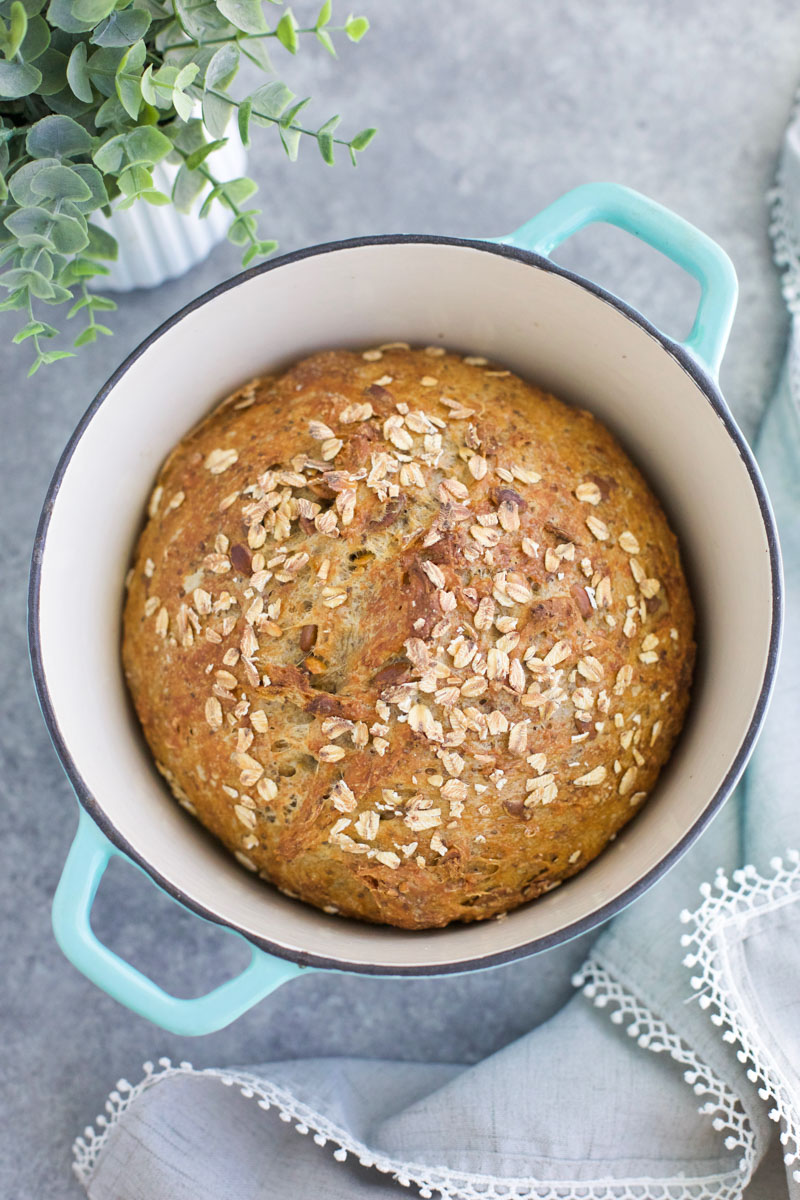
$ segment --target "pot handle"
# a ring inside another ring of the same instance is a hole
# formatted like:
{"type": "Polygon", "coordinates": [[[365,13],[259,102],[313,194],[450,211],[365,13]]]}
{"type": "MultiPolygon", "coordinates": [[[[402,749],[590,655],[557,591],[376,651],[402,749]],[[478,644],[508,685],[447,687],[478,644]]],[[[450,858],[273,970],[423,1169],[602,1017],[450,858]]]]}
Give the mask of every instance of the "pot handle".
{"type": "Polygon", "coordinates": [[[81,808],[78,829],[68,855],[53,901],[52,918],[56,940],[69,961],[94,983],[123,1005],[169,1032],[182,1036],[198,1036],[211,1033],[227,1026],[285,981],[299,974],[301,969],[296,964],[273,956],[251,945],[251,961],[242,973],[203,996],[188,999],[172,996],[100,942],[91,928],[90,915],[97,889],[112,855],[126,856],[110,843],[88,814],[81,808]]]}
{"type": "Polygon", "coordinates": [[[736,307],[738,284],[734,268],[725,251],[706,235],[670,210],[636,191],[615,183],[600,182],[579,186],[565,194],[511,234],[492,240],[547,256],[565,240],[591,223],[606,222],[629,232],[665,255],[697,279],[701,287],[701,295],[693,326],[684,346],[716,380],[736,307]]]}

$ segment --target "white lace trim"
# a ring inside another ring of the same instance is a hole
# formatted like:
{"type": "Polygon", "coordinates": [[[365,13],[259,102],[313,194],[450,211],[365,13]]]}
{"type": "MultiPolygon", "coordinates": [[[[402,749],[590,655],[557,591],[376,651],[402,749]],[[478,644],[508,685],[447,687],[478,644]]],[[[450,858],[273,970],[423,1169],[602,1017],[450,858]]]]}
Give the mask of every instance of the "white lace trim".
{"type": "Polygon", "coordinates": [[[170,1077],[182,1075],[207,1076],[239,1089],[244,1097],[256,1099],[261,1109],[276,1108],[280,1119],[293,1125],[300,1135],[312,1134],[317,1146],[332,1145],[334,1158],[343,1163],[351,1153],[362,1165],[392,1176],[403,1187],[415,1186],[424,1200],[437,1195],[443,1200],[739,1200],[752,1171],[753,1141],[746,1118],[737,1106],[736,1098],[664,1025],[626,993],[602,967],[590,960],[579,975],[584,992],[598,1008],[614,1002],[618,1006],[611,1019],[619,1024],[629,1015],[636,1022],[627,1030],[654,1052],[665,1050],[688,1068],[684,1076],[698,1094],[710,1097],[699,1111],[719,1115],[714,1118],[714,1129],[727,1132],[726,1149],[742,1149],[737,1171],[695,1178],[550,1181],[527,1178],[502,1178],[401,1161],[374,1151],[285,1090],[246,1071],[209,1069],[195,1070],[187,1061],[174,1068],[168,1058],[159,1059],[159,1070],[150,1062],[144,1064],[145,1076],[135,1087],[121,1079],[105,1104],[106,1114],[96,1118],[97,1130],[89,1125],[75,1142],[73,1170],[83,1186],[87,1186],[109,1136],[132,1104],[149,1088],[170,1077]],[[643,1023],[650,1033],[639,1033],[643,1023]]]}
{"type": "Polygon", "coordinates": [[[666,1053],[685,1068],[683,1077],[698,1097],[707,1097],[697,1111],[712,1118],[713,1128],[723,1135],[726,1150],[740,1152],[737,1170],[696,1181],[673,1181],[672,1186],[682,1183],[685,1190],[675,1193],[690,1200],[700,1197],[712,1200],[739,1200],[755,1169],[755,1136],[738,1096],[695,1052],[658,1017],[615,979],[593,954],[572,980],[598,1009],[612,1008],[610,1019],[613,1024],[624,1025],[629,1036],[636,1038],[638,1045],[655,1053],[666,1053]]]}
{"type": "MultiPolygon", "coordinates": [[[[789,902],[796,902],[800,892],[800,852],[791,849],[786,856],[792,866],[785,866],[781,858],[772,858],[770,866],[774,873],[770,879],[761,876],[752,865],[734,871],[731,882],[723,872],[718,873],[713,886],[705,882],[700,890],[705,900],[696,912],[683,911],[680,919],[694,928],[680,939],[688,952],[684,959],[685,966],[698,969],[690,983],[699,994],[699,1004],[704,1009],[711,1009],[711,1023],[721,1028],[723,1041],[740,1047],[736,1054],[742,1064],[749,1064],[747,1076],[757,1086],[761,1100],[774,1102],[768,1116],[782,1125],[781,1135],[785,1165],[800,1164],[800,1116],[782,1082],[779,1069],[758,1030],[742,1011],[736,991],[727,978],[722,946],[726,929],[757,913],[774,910],[789,902]]],[[[793,1180],[800,1182],[800,1166],[793,1171],[793,1180]]]]}

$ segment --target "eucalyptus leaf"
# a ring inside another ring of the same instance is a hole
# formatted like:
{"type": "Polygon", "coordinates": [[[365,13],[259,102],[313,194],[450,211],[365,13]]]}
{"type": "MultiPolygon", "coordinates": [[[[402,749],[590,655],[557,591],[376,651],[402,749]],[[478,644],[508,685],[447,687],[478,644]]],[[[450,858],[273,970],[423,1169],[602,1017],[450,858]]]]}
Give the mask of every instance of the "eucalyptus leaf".
{"type": "Polygon", "coordinates": [[[174,182],[172,192],[172,202],[180,212],[189,212],[197,198],[209,182],[199,171],[191,170],[185,164],[180,167],[174,182]]]}
{"type": "Polygon", "coordinates": [[[249,128],[252,111],[252,103],[249,98],[239,104],[237,114],[238,130],[240,138],[244,147],[248,148],[250,144],[249,128]]]}
{"type": "Polygon", "coordinates": [[[25,38],[28,27],[28,17],[25,9],[19,0],[14,0],[11,6],[9,29],[5,49],[6,58],[12,59],[17,55],[25,38]]]}
{"type": "Polygon", "coordinates": [[[174,0],[176,12],[180,15],[181,23],[190,37],[198,40],[235,35],[235,30],[223,14],[221,7],[209,0],[174,0]]]}
{"type": "Polygon", "coordinates": [[[116,95],[116,76],[125,51],[119,48],[107,47],[100,47],[90,55],[87,66],[90,78],[93,84],[103,96],[110,97],[116,95]]]}
{"type": "Polygon", "coordinates": [[[95,167],[88,163],[76,163],[73,168],[90,190],[90,196],[84,201],[76,201],[76,206],[81,212],[89,213],[105,206],[110,202],[101,174],[95,167]]]}
{"type": "Polygon", "coordinates": [[[47,10],[47,18],[51,25],[72,34],[86,33],[93,29],[96,22],[92,19],[87,19],[79,17],[76,11],[76,4],[71,0],[50,0],[47,10]]]}
{"type": "Polygon", "coordinates": [[[56,248],[52,237],[53,223],[52,214],[43,207],[34,206],[18,209],[5,219],[4,224],[14,235],[21,246],[26,247],[35,247],[56,248]]]}
{"type": "Polygon", "coordinates": [[[79,99],[85,102],[91,102],[93,98],[93,92],[87,68],[88,55],[86,42],[76,42],[67,64],[67,80],[72,91],[79,99]]]}
{"type": "Polygon", "coordinates": [[[217,9],[237,28],[248,34],[259,34],[268,32],[268,28],[261,5],[260,0],[217,0],[217,9]]]}
{"type": "Polygon", "coordinates": [[[300,142],[302,136],[300,130],[281,125],[280,130],[280,135],[282,144],[289,160],[293,162],[298,158],[300,142]]]}
{"type": "Polygon", "coordinates": [[[227,43],[215,52],[206,69],[204,81],[205,88],[226,91],[235,77],[239,67],[240,57],[239,46],[235,43],[227,43]]]}
{"type": "Polygon", "coordinates": [[[143,38],[150,27],[151,21],[150,14],[139,8],[129,8],[115,11],[95,29],[90,40],[94,44],[106,47],[122,47],[130,45],[143,38]]]}
{"type": "Polygon", "coordinates": [[[36,90],[39,95],[48,98],[62,91],[67,84],[66,71],[68,60],[67,56],[56,49],[52,45],[36,58],[36,69],[41,73],[41,80],[36,90]]]}
{"type": "Polygon", "coordinates": [[[85,221],[83,224],[74,218],[63,214],[57,214],[54,218],[54,224],[52,234],[52,239],[57,251],[64,254],[73,254],[83,249],[88,243],[88,237],[85,227],[85,221]]]}
{"type": "Polygon", "coordinates": [[[115,85],[118,98],[128,114],[136,121],[142,101],[142,94],[140,82],[146,55],[146,48],[144,42],[140,40],[135,43],[126,50],[119,63],[115,76],[115,85]]]}
{"type": "Polygon", "coordinates": [[[350,16],[347,21],[345,27],[345,31],[349,39],[353,42],[358,43],[365,35],[369,29],[369,22],[366,17],[356,17],[350,16]]]}
{"type": "Polygon", "coordinates": [[[41,73],[34,65],[12,61],[0,60],[0,100],[12,100],[22,98],[36,91],[42,79],[41,73]]]}
{"type": "Polygon", "coordinates": [[[361,151],[367,147],[376,135],[377,131],[375,128],[368,128],[361,131],[351,140],[349,144],[352,149],[356,151],[361,151]]]}
{"type": "Polygon", "coordinates": [[[51,40],[51,33],[46,21],[40,16],[34,16],[29,19],[26,33],[20,49],[20,54],[23,60],[27,63],[35,62],[48,47],[51,40]]]}
{"type": "Polygon", "coordinates": [[[185,164],[190,171],[195,171],[205,160],[209,155],[222,148],[228,143],[228,139],[219,139],[204,145],[187,157],[185,164]]]}
{"type": "Polygon", "coordinates": [[[90,21],[93,27],[105,18],[114,10],[116,0],[73,0],[73,12],[77,20],[90,21]]]}
{"type": "Polygon", "coordinates": [[[71,167],[62,164],[46,166],[31,178],[31,188],[34,194],[43,198],[56,200],[73,199],[78,201],[90,199],[91,191],[88,185],[71,167]]]}
{"type": "Polygon", "coordinates": [[[47,158],[26,163],[16,169],[8,181],[11,195],[17,205],[24,207],[39,204],[41,193],[34,191],[32,185],[37,176],[49,167],[56,167],[60,165],[59,158],[47,158]]]}
{"type": "Polygon", "coordinates": [[[275,81],[260,87],[249,97],[253,108],[252,118],[257,124],[271,123],[279,118],[287,106],[294,97],[294,93],[283,83],[279,81],[275,81]]]}
{"type": "Polygon", "coordinates": [[[224,136],[229,122],[233,113],[234,107],[233,103],[221,97],[205,91],[202,101],[202,112],[203,120],[208,130],[214,138],[220,138],[224,136]]]}
{"type": "Polygon", "coordinates": [[[316,36],[319,41],[332,57],[337,58],[337,53],[334,44],[328,32],[324,29],[318,29],[316,32],[316,36]]]}
{"type": "Polygon", "coordinates": [[[34,158],[70,158],[91,152],[92,139],[86,130],[77,122],[69,117],[58,115],[51,115],[43,118],[30,127],[26,140],[26,148],[29,155],[34,158]]]}
{"type": "Polygon", "coordinates": [[[321,155],[326,164],[330,165],[334,165],[334,147],[333,138],[330,133],[320,132],[317,135],[317,143],[321,155]]]}
{"type": "Polygon", "coordinates": [[[89,240],[85,253],[93,257],[112,261],[116,261],[118,257],[118,245],[115,239],[108,232],[92,223],[88,223],[87,230],[89,240]]]}
{"type": "Polygon", "coordinates": [[[297,29],[297,23],[291,10],[287,8],[277,25],[275,32],[280,43],[292,54],[296,54],[298,46],[297,29]]]}

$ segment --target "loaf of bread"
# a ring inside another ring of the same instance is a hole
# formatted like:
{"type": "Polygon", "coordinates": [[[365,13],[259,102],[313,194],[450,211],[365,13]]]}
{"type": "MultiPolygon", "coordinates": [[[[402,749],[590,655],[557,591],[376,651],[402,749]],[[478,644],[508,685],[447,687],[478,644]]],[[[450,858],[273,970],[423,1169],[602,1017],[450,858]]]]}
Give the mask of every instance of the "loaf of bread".
{"type": "Polygon", "coordinates": [[[362,352],[318,352],[277,377],[257,378],[230,397],[178,445],[160,472],[129,576],[124,615],[123,665],[146,739],[175,797],[250,869],[288,894],[331,912],[416,930],[499,915],[548,891],[589,864],[645,802],[679,734],[689,698],[694,656],[692,607],[676,543],[658,501],[615,439],[591,414],[567,405],[485,360],[397,343],[362,352]]]}

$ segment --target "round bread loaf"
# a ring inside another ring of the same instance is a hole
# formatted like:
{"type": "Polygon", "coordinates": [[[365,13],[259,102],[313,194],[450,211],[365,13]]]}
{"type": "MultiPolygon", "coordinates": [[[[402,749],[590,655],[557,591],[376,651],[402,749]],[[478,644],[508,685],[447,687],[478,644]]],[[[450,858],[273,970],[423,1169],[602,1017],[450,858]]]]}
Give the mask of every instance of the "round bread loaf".
{"type": "Polygon", "coordinates": [[[179,444],[161,471],[129,576],[124,618],[124,668],[146,739],[176,797],[249,868],[287,893],[334,913],[415,929],[489,918],[538,896],[585,867],[642,805],[675,744],[688,702],[694,656],[693,613],[676,543],[658,501],[611,434],[593,418],[480,359],[396,344],[364,352],[318,352],[278,377],[258,378],[233,395],[179,444]]]}

